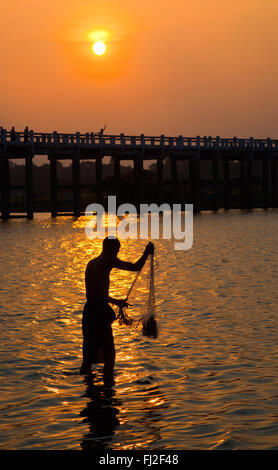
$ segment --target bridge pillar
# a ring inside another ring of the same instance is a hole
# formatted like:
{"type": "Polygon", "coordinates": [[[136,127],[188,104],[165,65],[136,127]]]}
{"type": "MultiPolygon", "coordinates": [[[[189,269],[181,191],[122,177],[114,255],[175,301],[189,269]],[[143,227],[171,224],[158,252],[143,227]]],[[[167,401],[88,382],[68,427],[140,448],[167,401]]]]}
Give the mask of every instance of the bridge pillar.
{"type": "Polygon", "coordinates": [[[120,158],[119,158],[115,156],[113,159],[114,172],[115,188],[116,196],[119,196],[120,192],[120,176],[121,178],[120,169],[120,158]]]}
{"type": "Polygon", "coordinates": [[[263,156],[262,158],[263,168],[262,174],[263,182],[263,204],[264,208],[268,208],[269,206],[269,152],[268,154],[263,156]]]}
{"type": "Polygon", "coordinates": [[[33,218],[33,167],[32,163],[33,155],[29,155],[25,157],[25,174],[26,196],[26,210],[28,220],[33,218]]]}
{"type": "Polygon", "coordinates": [[[213,207],[216,212],[219,208],[219,188],[220,184],[219,169],[219,159],[218,154],[213,160],[212,162],[213,166],[213,192],[214,198],[213,207]]]}
{"type": "Polygon", "coordinates": [[[229,160],[225,158],[223,160],[223,194],[224,202],[223,200],[224,205],[224,209],[227,210],[230,208],[230,181],[229,160]]]}
{"type": "Polygon", "coordinates": [[[164,202],[163,199],[163,168],[164,170],[163,163],[163,158],[161,155],[161,157],[157,159],[157,193],[158,203],[160,204],[164,202]]]}
{"type": "Polygon", "coordinates": [[[171,157],[170,159],[171,165],[171,194],[172,202],[174,203],[178,203],[178,194],[179,196],[178,185],[177,166],[177,161],[175,157],[171,157]]]}
{"type": "Polygon", "coordinates": [[[143,202],[143,160],[141,157],[137,157],[139,158],[134,159],[134,172],[135,192],[135,204],[139,207],[140,203],[143,202]]]}
{"type": "Polygon", "coordinates": [[[253,156],[253,152],[250,152],[247,157],[247,161],[246,180],[246,209],[251,210],[253,206],[253,200],[252,181],[252,172],[253,156]]]}
{"type": "Polygon", "coordinates": [[[240,207],[241,209],[245,209],[246,207],[246,178],[245,157],[243,154],[240,158],[239,162],[240,170],[240,207]]]}
{"type": "Polygon", "coordinates": [[[50,177],[51,197],[51,215],[53,218],[57,216],[57,161],[55,157],[49,156],[50,164],[50,177]]]}
{"type": "Polygon", "coordinates": [[[277,205],[277,157],[274,155],[272,155],[271,164],[271,203],[272,207],[277,207],[278,203],[277,205]]]}
{"type": "Polygon", "coordinates": [[[201,196],[200,179],[200,158],[199,151],[198,153],[194,158],[190,160],[189,167],[189,174],[191,190],[192,199],[193,207],[194,212],[196,213],[200,211],[201,196]]]}
{"type": "Polygon", "coordinates": [[[96,202],[101,203],[102,203],[102,158],[100,155],[96,160],[95,162],[96,164],[95,170],[96,176],[96,202]]]}
{"type": "Polygon", "coordinates": [[[79,155],[76,156],[76,157],[72,159],[72,171],[73,191],[73,210],[74,216],[79,217],[80,215],[81,209],[80,205],[81,201],[80,196],[80,162],[79,155]]]}
{"type": "Polygon", "coordinates": [[[9,219],[10,217],[10,176],[9,161],[6,153],[1,156],[0,155],[0,160],[1,194],[1,217],[4,219],[9,219]]]}

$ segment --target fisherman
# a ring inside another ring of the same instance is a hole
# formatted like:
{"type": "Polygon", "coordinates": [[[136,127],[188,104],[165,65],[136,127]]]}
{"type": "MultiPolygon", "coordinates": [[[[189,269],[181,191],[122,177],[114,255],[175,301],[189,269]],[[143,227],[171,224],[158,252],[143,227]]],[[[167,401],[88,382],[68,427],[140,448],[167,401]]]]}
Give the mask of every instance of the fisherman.
{"type": "Polygon", "coordinates": [[[117,268],[123,270],[136,272],[142,269],[149,255],[154,253],[154,244],[149,241],[141,257],[134,263],[120,260],[117,256],[120,249],[120,241],[115,237],[108,237],[103,240],[103,245],[101,254],[97,257],[91,260],[87,265],[85,273],[86,301],[83,312],[82,324],[83,342],[83,361],[80,370],[80,374],[87,374],[90,372],[92,363],[99,362],[102,354],[104,361],[104,383],[109,386],[114,385],[114,377],[115,351],[113,335],[111,326],[116,317],[115,313],[109,303],[123,308],[129,306],[126,300],[120,299],[115,299],[109,296],[109,279],[110,273],[113,268],[117,268]]]}
{"type": "Polygon", "coordinates": [[[99,132],[99,136],[101,136],[102,137],[104,132],[106,128],[106,123],[103,129],[102,127],[99,132]]]}

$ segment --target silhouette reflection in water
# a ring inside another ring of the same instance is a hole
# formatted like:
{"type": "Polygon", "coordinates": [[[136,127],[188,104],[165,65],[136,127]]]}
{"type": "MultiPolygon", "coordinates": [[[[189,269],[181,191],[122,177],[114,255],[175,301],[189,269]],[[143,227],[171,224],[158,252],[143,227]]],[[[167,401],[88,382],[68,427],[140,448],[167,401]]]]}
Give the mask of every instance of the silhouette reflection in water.
{"type": "Polygon", "coordinates": [[[116,431],[122,435],[122,443],[121,447],[116,449],[128,450],[150,448],[156,449],[160,448],[162,439],[161,432],[165,424],[163,426],[163,412],[168,406],[164,396],[161,392],[158,385],[153,383],[152,377],[144,380],[140,379],[132,383],[132,387],[121,396],[121,399],[116,398],[116,394],[122,393],[116,389],[104,386],[100,377],[97,378],[93,373],[83,378],[87,388],[84,396],[89,399],[85,408],[81,411],[80,416],[83,417],[82,423],[86,423],[89,427],[88,432],[84,435],[80,445],[83,450],[114,449],[114,436],[116,428],[122,428],[116,431]]]}
{"type": "Polygon", "coordinates": [[[98,383],[94,383],[94,374],[88,374],[84,379],[87,389],[84,396],[90,399],[89,400],[85,408],[81,411],[80,416],[84,418],[83,423],[89,423],[89,432],[84,437],[81,443],[81,448],[84,450],[89,450],[109,447],[109,443],[113,436],[114,430],[120,423],[117,417],[121,403],[118,399],[114,398],[115,394],[115,390],[98,383]]]}

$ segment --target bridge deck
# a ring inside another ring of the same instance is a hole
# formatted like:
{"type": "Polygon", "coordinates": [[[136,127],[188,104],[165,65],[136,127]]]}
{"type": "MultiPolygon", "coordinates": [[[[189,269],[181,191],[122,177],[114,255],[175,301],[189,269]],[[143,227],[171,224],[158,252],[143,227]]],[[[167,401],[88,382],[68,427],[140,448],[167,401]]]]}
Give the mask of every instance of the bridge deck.
{"type": "Polygon", "coordinates": [[[13,132],[3,130],[0,134],[0,143],[8,145],[9,149],[26,149],[31,147],[37,154],[46,153],[50,150],[60,150],[72,152],[76,151],[77,147],[83,150],[94,151],[99,150],[106,153],[110,151],[116,152],[135,151],[160,152],[163,150],[169,153],[203,150],[214,151],[278,151],[278,139],[255,139],[251,137],[247,139],[234,137],[232,138],[226,138],[206,136],[188,137],[181,136],[174,137],[162,136],[146,136],[142,134],[139,136],[131,136],[122,134],[116,135],[104,135],[92,133],[59,133],[55,132],[51,133],[38,133],[31,131],[27,134],[23,132],[13,132]]]}
{"type": "Polygon", "coordinates": [[[59,215],[58,192],[61,188],[57,180],[57,160],[72,159],[72,184],[65,188],[72,191],[72,208],[68,211],[78,216],[82,212],[81,191],[83,186],[80,181],[80,160],[95,159],[95,183],[89,184],[97,202],[103,202],[104,194],[121,194],[122,188],[120,170],[120,160],[134,160],[133,183],[128,194],[129,199],[133,197],[137,204],[145,202],[144,195],[145,188],[143,160],[157,160],[156,180],[152,181],[152,198],[154,194],[158,201],[167,202],[178,202],[185,199],[187,203],[193,203],[196,211],[209,207],[214,209],[223,208],[228,209],[233,207],[231,185],[232,181],[230,171],[231,161],[235,162],[239,169],[239,203],[242,208],[278,206],[277,180],[278,139],[226,138],[206,136],[188,137],[181,136],[174,137],[162,136],[131,136],[122,134],[116,135],[108,135],[100,133],[41,133],[30,131],[18,132],[1,129],[0,134],[0,174],[1,218],[11,217],[11,190],[16,189],[10,182],[9,160],[18,158],[25,160],[25,193],[27,217],[32,217],[34,204],[33,195],[33,173],[32,160],[35,155],[48,155],[51,190],[51,199],[48,206],[53,216],[59,215]],[[114,180],[108,188],[104,189],[102,171],[102,156],[112,156],[114,180]],[[202,195],[201,163],[211,161],[212,169],[211,183],[207,193],[202,195]],[[256,159],[261,167],[261,186],[259,199],[254,198],[254,183],[252,179],[253,163],[256,159]],[[178,160],[188,161],[189,173],[189,180],[180,184],[177,165],[178,160]],[[170,181],[164,181],[164,163],[167,156],[170,160],[170,181]]]}

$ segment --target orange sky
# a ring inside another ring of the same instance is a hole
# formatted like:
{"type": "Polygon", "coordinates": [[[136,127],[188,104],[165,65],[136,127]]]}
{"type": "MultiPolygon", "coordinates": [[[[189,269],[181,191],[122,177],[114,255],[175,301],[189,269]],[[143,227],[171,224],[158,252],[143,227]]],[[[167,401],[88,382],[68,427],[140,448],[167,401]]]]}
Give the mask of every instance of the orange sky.
{"type": "Polygon", "coordinates": [[[204,135],[278,137],[278,53],[278,0],[89,0],[1,0],[1,25],[0,124],[8,128],[13,124],[19,129],[27,125],[37,131],[97,131],[107,123],[107,133],[185,135],[204,135]],[[100,57],[92,56],[90,33],[100,29],[105,30],[107,35],[107,55],[100,57]]]}

